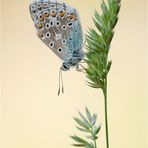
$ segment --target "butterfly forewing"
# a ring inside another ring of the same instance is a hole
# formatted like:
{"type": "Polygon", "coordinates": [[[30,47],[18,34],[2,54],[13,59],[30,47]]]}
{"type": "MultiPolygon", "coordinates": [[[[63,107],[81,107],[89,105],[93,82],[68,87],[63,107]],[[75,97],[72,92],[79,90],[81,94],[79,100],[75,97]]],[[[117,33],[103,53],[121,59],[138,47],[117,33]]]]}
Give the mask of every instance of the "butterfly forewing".
{"type": "Polygon", "coordinates": [[[30,13],[36,28],[38,37],[59,57],[63,60],[67,61],[73,57],[73,53],[78,50],[81,50],[82,46],[82,42],[83,42],[81,25],[77,11],[73,8],[64,3],[58,2],[55,0],[35,0],[30,6],[30,13]]]}

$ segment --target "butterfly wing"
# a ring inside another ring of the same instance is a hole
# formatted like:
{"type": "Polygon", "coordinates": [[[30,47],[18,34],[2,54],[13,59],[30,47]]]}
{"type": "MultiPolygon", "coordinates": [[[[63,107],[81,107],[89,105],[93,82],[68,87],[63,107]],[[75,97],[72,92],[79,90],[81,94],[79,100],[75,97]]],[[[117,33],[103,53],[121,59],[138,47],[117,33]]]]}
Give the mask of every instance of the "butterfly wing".
{"type": "Polygon", "coordinates": [[[73,52],[80,52],[78,51],[82,49],[83,38],[82,34],[82,30],[80,21],[79,16],[76,10],[77,9],[72,9],[68,11],[68,14],[71,14],[68,16],[69,18],[68,22],[69,21],[67,25],[70,27],[69,35],[67,39],[68,40],[70,40],[70,42],[68,42],[70,47],[71,46],[72,46],[73,52]]]}
{"type": "Polygon", "coordinates": [[[54,0],[37,0],[31,4],[30,7],[30,12],[36,28],[38,37],[50,48],[51,48],[54,53],[63,60],[67,61],[73,57],[73,52],[76,50],[80,49],[82,45],[82,34],[80,22],[76,10],[69,6],[64,3],[58,3],[54,0]]]}

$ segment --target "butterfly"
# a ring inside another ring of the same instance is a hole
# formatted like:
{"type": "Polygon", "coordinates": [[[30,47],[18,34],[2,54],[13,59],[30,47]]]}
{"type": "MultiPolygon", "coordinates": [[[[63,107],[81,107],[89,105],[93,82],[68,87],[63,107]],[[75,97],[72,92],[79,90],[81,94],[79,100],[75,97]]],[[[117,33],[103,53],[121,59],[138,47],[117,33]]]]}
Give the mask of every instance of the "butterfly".
{"type": "Polygon", "coordinates": [[[59,58],[63,60],[63,61],[62,65],[60,69],[64,71],[68,71],[71,67],[75,67],[78,68],[79,64],[79,63],[84,57],[84,53],[82,50],[83,42],[82,29],[79,16],[77,10],[72,7],[62,2],[57,2],[57,0],[35,0],[35,1],[31,3],[29,7],[30,13],[36,29],[37,35],[41,40],[41,41],[49,47],[59,58]]]}

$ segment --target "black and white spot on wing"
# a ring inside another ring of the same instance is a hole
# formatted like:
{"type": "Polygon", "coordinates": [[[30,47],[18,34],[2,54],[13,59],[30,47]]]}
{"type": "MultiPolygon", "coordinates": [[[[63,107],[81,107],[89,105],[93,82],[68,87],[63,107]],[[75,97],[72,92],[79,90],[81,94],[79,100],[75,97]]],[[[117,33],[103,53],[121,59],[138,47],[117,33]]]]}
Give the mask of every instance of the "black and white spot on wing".
{"type": "Polygon", "coordinates": [[[63,30],[66,30],[67,28],[66,24],[65,26],[64,24],[62,27],[63,30]]]}
{"type": "Polygon", "coordinates": [[[43,3],[43,8],[45,9],[49,7],[49,5],[48,1],[43,3]]]}
{"type": "Polygon", "coordinates": [[[54,21],[52,20],[51,19],[49,23],[51,28],[52,27],[54,26],[54,21]]]}
{"type": "Polygon", "coordinates": [[[46,29],[50,29],[50,25],[51,27],[50,23],[46,23],[45,27],[46,29]]]}
{"type": "Polygon", "coordinates": [[[71,23],[70,21],[67,25],[68,27],[72,27],[73,25],[72,21],[71,23]]]}
{"type": "Polygon", "coordinates": [[[63,39],[62,42],[63,45],[66,45],[66,39],[63,39]]]}
{"type": "Polygon", "coordinates": [[[50,49],[51,48],[54,48],[54,42],[52,40],[49,44],[50,49]]]}
{"type": "Polygon", "coordinates": [[[56,21],[55,26],[58,27],[61,25],[60,21],[56,21]]]}
{"type": "Polygon", "coordinates": [[[31,7],[30,5],[30,10],[34,15],[37,11],[35,4],[34,3],[31,7]]]}
{"type": "Polygon", "coordinates": [[[47,32],[46,35],[47,38],[50,38],[50,32],[47,32]]]}
{"type": "Polygon", "coordinates": [[[62,53],[63,50],[60,46],[57,51],[60,53],[62,53]]]}

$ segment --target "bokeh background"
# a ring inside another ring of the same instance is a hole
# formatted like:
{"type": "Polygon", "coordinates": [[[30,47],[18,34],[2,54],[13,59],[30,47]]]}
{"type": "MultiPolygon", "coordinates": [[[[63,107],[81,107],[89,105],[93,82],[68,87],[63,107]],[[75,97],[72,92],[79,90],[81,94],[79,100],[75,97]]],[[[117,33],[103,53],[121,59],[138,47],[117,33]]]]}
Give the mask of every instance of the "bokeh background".
{"type": "MultiPolygon", "coordinates": [[[[63,73],[64,84],[65,88],[65,93],[59,97],[57,96],[59,68],[62,61],[49,50],[37,37],[35,33],[35,29],[28,10],[30,0],[1,0],[1,14],[2,40],[1,49],[2,80],[1,118],[1,148],[70,148],[72,142],[69,136],[74,133],[77,133],[72,117],[76,115],[78,110],[83,111],[86,105],[93,112],[98,113],[98,123],[102,123],[102,129],[99,136],[98,147],[105,148],[104,119],[104,105],[102,92],[91,88],[86,85],[86,79],[84,74],[76,72],[75,69],[63,73]]],[[[146,111],[146,49],[146,0],[123,0],[118,23],[115,30],[115,36],[112,43],[109,58],[113,60],[113,64],[109,75],[108,98],[110,148],[146,148],[146,118],[147,120],[146,111]]],[[[94,9],[99,9],[100,0],[64,0],[69,4],[77,9],[80,13],[84,35],[89,27],[93,26],[92,18],[94,9]]]]}

